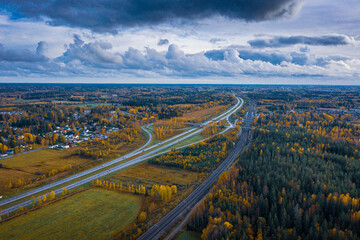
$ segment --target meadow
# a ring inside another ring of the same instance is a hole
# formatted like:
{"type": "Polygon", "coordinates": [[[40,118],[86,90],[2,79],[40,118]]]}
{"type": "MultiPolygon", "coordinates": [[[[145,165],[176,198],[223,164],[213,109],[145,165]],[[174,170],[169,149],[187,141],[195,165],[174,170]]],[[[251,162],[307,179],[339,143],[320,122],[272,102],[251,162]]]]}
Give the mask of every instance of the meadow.
{"type": "Polygon", "coordinates": [[[95,239],[111,239],[113,235],[125,228],[136,219],[139,213],[141,205],[141,199],[139,196],[96,188],[93,188],[77,194],[69,198],[64,199],[26,214],[0,224],[0,239],[95,239]]]}

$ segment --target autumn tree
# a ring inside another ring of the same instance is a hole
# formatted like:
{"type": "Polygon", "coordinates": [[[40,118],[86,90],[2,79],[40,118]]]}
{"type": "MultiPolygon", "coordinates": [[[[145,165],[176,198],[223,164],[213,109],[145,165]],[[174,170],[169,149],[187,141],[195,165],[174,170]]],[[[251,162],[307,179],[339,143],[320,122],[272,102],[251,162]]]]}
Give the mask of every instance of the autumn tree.
{"type": "Polygon", "coordinates": [[[21,206],[19,206],[18,210],[20,211],[18,212],[23,212],[24,210],[25,209],[21,206]]]}
{"type": "Polygon", "coordinates": [[[141,223],[145,222],[146,218],[147,220],[147,216],[146,212],[141,212],[138,218],[138,221],[141,223]]]}

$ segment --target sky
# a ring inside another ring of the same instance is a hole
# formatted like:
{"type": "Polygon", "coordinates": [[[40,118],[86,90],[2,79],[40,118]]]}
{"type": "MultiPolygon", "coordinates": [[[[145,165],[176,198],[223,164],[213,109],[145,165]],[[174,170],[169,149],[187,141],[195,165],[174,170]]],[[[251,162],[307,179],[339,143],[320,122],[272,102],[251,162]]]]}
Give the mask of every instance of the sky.
{"type": "Polygon", "coordinates": [[[360,1],[356,0],[230,0],[224,1],[210,0],[32,0],[0,0],[0,82],[127,83],[200,83],[223,84],[275,84],[360,85],[360,1]]]}

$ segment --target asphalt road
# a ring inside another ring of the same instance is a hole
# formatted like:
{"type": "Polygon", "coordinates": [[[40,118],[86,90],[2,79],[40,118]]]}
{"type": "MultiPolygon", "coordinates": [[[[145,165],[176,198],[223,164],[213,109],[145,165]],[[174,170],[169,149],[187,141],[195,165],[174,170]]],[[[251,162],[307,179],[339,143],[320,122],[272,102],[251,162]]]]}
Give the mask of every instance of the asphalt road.
{"type": "Polygon", "coordinates": [[[254,112],[254,105],[252,102],[246,116],[245,125],[237,142],[234,149],[228,156],[212,174],[198,187],[184,200],[175,207],[175,208],[138,238],[138,240],[158,239],[167,232],[200,201],[207,195],[212,186],[216,183],[218,178],[223,172],[229,168],[240,152],[246,144],[247,140],[249,136],[250,126],[254,112]]]}
{"type": "MultiPolygon", "coordinates": [[[[144,152],[147,152],[127,162],[113,167],[91,176],[87,177],[64,187],[68,190],[72,189],[97,179],[130,166],[138,163],[155,156],[162,150],[166,149],[177,143],[186,139],[196,134],[200,133],[202,129],[193,128],[171,138],[149,147],[145,148],[152,140],[152,136],[150,132],[143,127],[143,130],[149,134],[149,139],[145,145],[135,151],[111,161],[90,169],[61,180],[39,187],[35,189],[4,200],[0,202],[0,206],[2,206],[11,203],[47,190],[74,180],[115,164],[144,152]],[[149,151],[154,148],[156,149],[149,151]]],[[[206,122],[205,124],[209,124],[210,122],[222,120],[227,118],[242,107],[244,100],[237,97],[237,102],[234,106],[224,113],[206,122]]],[[[0,216],[18,210],[19,206],[25,207],[31,205],[33,201],[29,200],[2,210],[0,216]]],[[[63,186],[62,188],[54,190],[56,195],[61,194],[63,186]]]]}
{"type": "Polygon", "coordinates": [[[102,168],[110,166],[122,160],[133,156],[137,154],[152,141],[152,136],[150,132],[143,127],[142,128],[149,136],[149,138],[147,142],[140,148],[128,154],[109,162],[105,163],[101,165],[82,172],[69,177],[41,187],[37,188],[33,190],[4,200],[0,202],[0,206],[16,201],[25,197],[27,197],[42,191],[46,190],[75,179],[86,175],[91,173],[95,171],[101,170],[102,168]]]}

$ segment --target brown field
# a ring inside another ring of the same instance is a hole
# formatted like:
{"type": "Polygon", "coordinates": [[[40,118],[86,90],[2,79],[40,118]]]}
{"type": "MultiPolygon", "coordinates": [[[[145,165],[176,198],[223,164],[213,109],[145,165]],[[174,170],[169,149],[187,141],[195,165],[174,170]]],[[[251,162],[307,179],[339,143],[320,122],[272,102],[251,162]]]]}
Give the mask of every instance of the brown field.
{"type": "Polygon", "coordinates": [[[195,172],[191,172],[186,170],[169,168],[159,166],[147,163],[144,163],[126,170],[114,176],[120,179],[120,180],[125,179],[137,179],[154,182],[170,185],[174,184],[179,185],[185,185],[193,183],[197,179],[199,174],[195,172]]]}
{"type": "Polygon", "coordinates": [[[214,114],[217,112],[223,111],[225,108],[225,106],[221,105],[219,106],[218,106],[206,109],[201,110],[188,113],[187,113],[183,116],[185,117],[189,120],[193,120],[206,117],[206,116],[214,114]]]}

